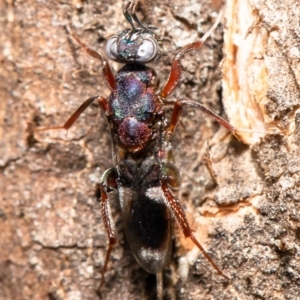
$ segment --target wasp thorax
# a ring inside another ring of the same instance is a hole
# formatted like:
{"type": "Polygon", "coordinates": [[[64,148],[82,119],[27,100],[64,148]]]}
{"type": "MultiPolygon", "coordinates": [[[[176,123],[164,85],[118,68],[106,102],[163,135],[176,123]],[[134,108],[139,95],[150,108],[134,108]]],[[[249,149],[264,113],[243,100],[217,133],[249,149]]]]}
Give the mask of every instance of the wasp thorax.
{"type": "Polygon", "coordinates": [[[126,29],[119,34],[110,38],[107,43],[106,48],[106,53],[108,57],[112,60],[125,63],[135,62],[142,63],[148,63],[157,59],[159,55],[160,51],[158,42],[152,32],[148,30],[143,29],[138,29],[134,30],[126,29]]]}

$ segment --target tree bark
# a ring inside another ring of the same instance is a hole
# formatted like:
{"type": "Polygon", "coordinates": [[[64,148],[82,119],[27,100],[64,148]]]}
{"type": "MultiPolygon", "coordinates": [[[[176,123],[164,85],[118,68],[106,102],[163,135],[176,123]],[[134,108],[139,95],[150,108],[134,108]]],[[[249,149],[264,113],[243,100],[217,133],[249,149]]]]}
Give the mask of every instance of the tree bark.
{"type": "MultiPolygon", "coordinates": [[[[165,299],[298,299],[300,292],[299,282],[300,270],[299,256],[300,222],[299,158],[300,122],[299,104],[300,58],[300,1],[227,0],[224,19],[224,46],[222,27],[218,28],[201,49],[185,55],[182,61],[185,71],[182,82],[171,98],[199,101],[220,115],[227,116],[232,125],[240,129],[236,138],[200,112],[187,107],[172,139],[176,162],[182,175],[179,197],[197,237],[219,267],[231,278],[229,282],[220,277],[194,245],[184,238],[176,226],[174,232],[174,255],[164,274],[164,287],[165,299]],[[217,186],[203,160],[209,149],[217,186]]],[[[82,102],[93,95],[100,94],[106,97],[110,94],[101,76],[99,62],[88,56],[68,34],[68,27],[92,48],[103,53],[107,38],[128,26],[122,13],[125,2],[119,1],[16,1],[0,1],[1,29],[0,108],[0,299],[60,300],[65,299],[96,299],[95,290],[99,283],[107,245],[107,238],[101,218],[100,204],[95,200],[94,187],[105,170],[112,166],[109,129],[104,115],[96,105],[87,110],[67,133],[63,131],[51,131],[29,134],[28,123],[38,126],[62,125],[82,102]]],[[[221,1],[158,0],[141,2],[137,13],[144,23],[154,25],[163,41],[165,54],[155,67],[162,84],[166,81],[174,52],[183,46],[200,38],[212,25],[221,5],[221,1]]],[[[102,292],[102,299],[155,299],[155,276],[147,273],[134,260],[124,237],[117,195],[113,193],[110,197],[118,233],[118,245],[112,253],[102,292]]],[[[113,62],[114,71],[121,67],[113,62]]]]}

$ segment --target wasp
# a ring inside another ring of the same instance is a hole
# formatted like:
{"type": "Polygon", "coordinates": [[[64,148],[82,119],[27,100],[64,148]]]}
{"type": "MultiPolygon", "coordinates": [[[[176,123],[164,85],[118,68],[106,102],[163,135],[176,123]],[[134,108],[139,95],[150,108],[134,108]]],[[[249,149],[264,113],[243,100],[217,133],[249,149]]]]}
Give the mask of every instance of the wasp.
{"type": "MultiPolygon", "coordinates": [[[[73,33],[72,36],[88,54],[102,62],[102,74],[105,82],[111,93],[107,99],[98,94],[86,100],[73,114],[64,125],[55,127],[55,129],[69,129],[90,104],[97,101],[105,114],[111,130],[113,167],[105,171],[98,186],[102,210],[102,217],[109,241],[102,273],[102,278],[98,290],[102,287],[110,255],[117,242],[116,231],[112,216],[108,197],[108,193],[113,190],[118,191],[125,233],[132,252],[138,263],[147,271],[158,275],[157,279],[161,281],[161,272],[169,261],[172,251],[172,221],[173,217],[178,222],[185,237],[190,239],[199,249],[208,260],[219,275],[229,279],[212,260],[195,237],[179,200],[174,195],[174,190],[180,186],[180,177],[179,172],[175,164],[170,139],[180,119],[184,106],[191,106],[213,118],[235,135],[238,131],[225,120],[198,102],[185,99],[167,100],[178,85],[183,73],[183,68],[180,61],[185,53],[199,49],[217,26],[220,21],[222,14],[220,13],[213,27],[199,40],[180,49],[173,59],[170,73],[166,83],[160,88],[156,71],[147,64],[157,62],[163,53],[162,43],[153,31],[142,24],[136,13],[137,1],[129,1],[125,7],[123,13],[130,27],[111,37],[107,42],[105,51],[109,60],[124,64],[122,68],[114,75],[107,59],[100,53],[90,48],[85,44],[73,33]],[[170,122],[166,118],[165,107],[171,103],[173,107],[170,122]]],[[[162,282],[158,288],[158,299],[162,299],[162,282]]]]}

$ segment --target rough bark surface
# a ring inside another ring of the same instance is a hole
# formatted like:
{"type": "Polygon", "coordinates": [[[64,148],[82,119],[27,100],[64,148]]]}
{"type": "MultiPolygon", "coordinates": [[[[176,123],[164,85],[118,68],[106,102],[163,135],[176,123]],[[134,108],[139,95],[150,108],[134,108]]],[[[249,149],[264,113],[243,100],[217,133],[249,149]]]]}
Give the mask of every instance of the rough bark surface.
{"type": "MultiPolygon", "coordinates": [[[[219,68],[223,55],[223,33],[220,26],[201,50],[185,55],[183,62],[185,73],[180,86],[171,97],[198,100],[223,116],[221,78],[223,77],[224,107],[233,126],[264,131],[277,127],[278,134],[241,133],[240,137],[247,145],[239,141],[200,112],[187,107],[173,138],[175,157],[183,179],[179,195],[197,237],[223,271],[232,279],[228,282],[220,277],[193,244],[182,237],[179,230],[174,231],[174,256],[164,273],[165,299],[299,299],[300,254],[300,222],[299,157],[300,123],[299,103],[300,95],[300,40],[300,1],[253,0],[237,1],[229,0],[225,14],[224,60],[219,68]],[[218,183],[216,187],[202,159],[209,147],[218,183]]],[[[30,1],[1,0],[0,8],[0,205],[0,299],[61,300],[97,299],[95,288],[99,283],[107,242],[107,238],[100,216],[100,206],[94,196],[94,187],[105,170],[112,166],[109,129],[104,115],[96,105],[88,109],[68,132],[52,131],[31,135],[27,130],[29,122],[37,126],[61,125],[84,100],[96,94],[109,95],[100,73],[100,64],[85,54],[69,35],[66,28],[70,27],[89,46],[104,53],[105,41],[113,34],[128,26],[122,14],[123,1],[30,1]]],[[[201,37],[212,25],[221,1],[179,0],[168,1],[156,0],[142,3],[138,13],[143,22],[154,25],[164,40],[166,54],[155,67],[163,84],[166,80],[175,50],[201,37]]],[[[112,253],[102,293],[102,299],[155,299],[155,277],[142,270],[131,255],[123,233],[117,195],[112,193],[111,201],[118,231],[119,244],[112,253]]],[[[113,63],[114,70],[121,66],[113,63]]]]}

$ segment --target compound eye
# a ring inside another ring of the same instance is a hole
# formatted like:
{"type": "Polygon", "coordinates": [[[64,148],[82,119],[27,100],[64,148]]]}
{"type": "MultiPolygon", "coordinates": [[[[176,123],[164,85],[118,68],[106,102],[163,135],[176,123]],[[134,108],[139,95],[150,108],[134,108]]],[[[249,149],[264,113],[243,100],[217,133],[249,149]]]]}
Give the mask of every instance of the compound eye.
{"type": "Polygon", "coordinates": [[[117,58],[117,39],[118,39],[115,35],[108,40],[108,41],[106,45],[106,53],[109,58],[109,59],[114,60],[118,59],[117,58]]]}
{"type": "Polygon", "coordinates": [[[148,62],[154,59],[156,56],[158,52],[158,46],[156,40],[155,40],[151,38],[145,38],[142,43],[139,47],[137,53],[136,58],[135,60],[139,62],[148,62]]]}

